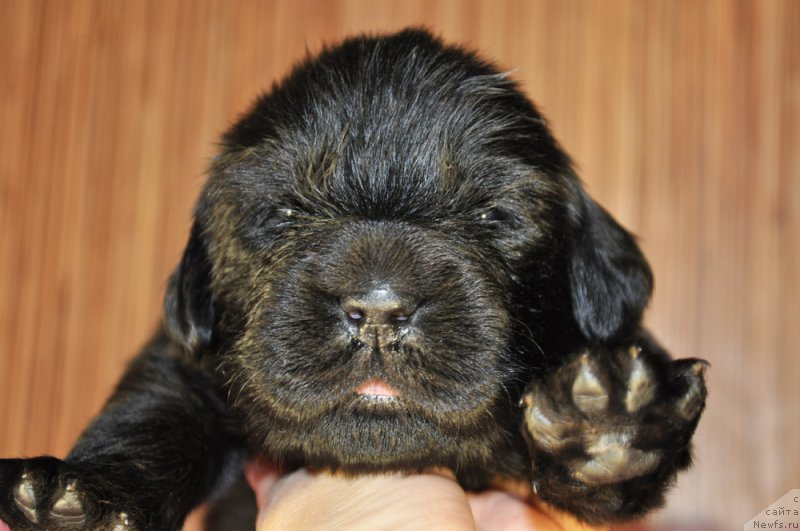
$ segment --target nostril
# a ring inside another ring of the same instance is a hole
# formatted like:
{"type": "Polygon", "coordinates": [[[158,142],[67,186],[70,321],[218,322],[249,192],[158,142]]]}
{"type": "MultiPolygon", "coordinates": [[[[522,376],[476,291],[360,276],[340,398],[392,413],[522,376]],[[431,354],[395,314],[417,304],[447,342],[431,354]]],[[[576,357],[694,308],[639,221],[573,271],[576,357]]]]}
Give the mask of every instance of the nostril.
{"type": "Polygon", "coordinates": [[[364,310],[360,307],[359,302],[353,297],[348,297],[340,300],[340,305],[345,314],[353,321],[359,321],[363,319],[365,314],[364,310]]]}
{"type": "Polygon", "coordinates": [[[402,325],[408,322],[416,309],[416,305],[412,299],[397,294],[393,289],[381,286],[365,292],[344,297],[340,301],[340,306],[351,322],[361,324],[390,325],[402,325]]]}
{"type": "Polygon", "coordinates": [[[391,313],[391,318],[395,321],[401,323],[407,322],[416,310],[416,306],[408,303],[404,304],[401,303],[401,306],[391,313]]]}

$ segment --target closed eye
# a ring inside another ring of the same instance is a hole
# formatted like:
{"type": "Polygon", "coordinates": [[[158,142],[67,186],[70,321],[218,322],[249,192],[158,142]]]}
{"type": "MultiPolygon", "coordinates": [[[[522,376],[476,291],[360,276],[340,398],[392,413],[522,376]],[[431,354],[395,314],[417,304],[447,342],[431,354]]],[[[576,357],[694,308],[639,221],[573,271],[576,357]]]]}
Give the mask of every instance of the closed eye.
{"type": "Polygon", "coordinates": [[[513,227],[517,225],[518,221],[516,217],[510,211],[497,207],[493,207],[483,210],[479,215],[480,221],[488,225],[503,227],[501,226],[513,227]]]}
{"type": "Polygon", "coordinates": [[[290,223],[296,218],[297,211],[289,208],[270,208],[261,212],[261,216],[258,224],[262,228],[268,229],[281,227],[290,223]]]}
{"type": "Polygon", "coordinates": [[[293,224],[298,216],[299,212],[293,209],[265,206],[252,213],[243,220],[241,231],[244,238],[257,243],[264,241],[264,238],[269,238],[276,232],[293,224]]]}

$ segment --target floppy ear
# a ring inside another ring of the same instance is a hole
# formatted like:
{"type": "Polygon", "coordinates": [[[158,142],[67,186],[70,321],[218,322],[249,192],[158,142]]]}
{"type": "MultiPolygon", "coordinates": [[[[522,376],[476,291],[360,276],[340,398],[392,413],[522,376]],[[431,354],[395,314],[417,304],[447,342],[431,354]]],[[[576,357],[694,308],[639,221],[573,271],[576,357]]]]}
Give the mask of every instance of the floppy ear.
{"type": "Polygon", "coordinates": [[[214,319],[213,302],[210,287],[211,267],[200,226],[195,222],[192,228],[189,240],[179,265],[170,278],[164,301],[165,327],[169,336],[180,344],[190,353],[200,355],[209,344],[211,340],[214,319]]]}
{"type": "Polygon", "coordinates": [[[632,235],[624,229],[604,210],[590,198],[575,178],[572,184],[572,202],[570,210],[571,226],[568,262],[573,312],[578,325],[587,338],[597,341],[609,341],[631,331],[637,326],[652,291],[653,282],[651,270],[632,235]]]}

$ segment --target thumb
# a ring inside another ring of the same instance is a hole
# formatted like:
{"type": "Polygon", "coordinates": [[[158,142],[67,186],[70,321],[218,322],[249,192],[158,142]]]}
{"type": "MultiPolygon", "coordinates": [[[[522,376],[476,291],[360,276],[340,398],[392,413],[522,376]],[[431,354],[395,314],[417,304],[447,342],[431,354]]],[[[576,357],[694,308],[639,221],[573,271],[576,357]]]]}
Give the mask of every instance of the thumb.
{"type": "MultiPolygon", "coordinates": [[[[248,483],[255,494],[258,507],[261,512],[269,503],[271,490],[282,474],[281,469],[274,463],[262,458],[255,458],[246,465],[245,472],[245,476],[248,483]]],[[[0,531],[4,530],[0,526],[0,531]]]]}

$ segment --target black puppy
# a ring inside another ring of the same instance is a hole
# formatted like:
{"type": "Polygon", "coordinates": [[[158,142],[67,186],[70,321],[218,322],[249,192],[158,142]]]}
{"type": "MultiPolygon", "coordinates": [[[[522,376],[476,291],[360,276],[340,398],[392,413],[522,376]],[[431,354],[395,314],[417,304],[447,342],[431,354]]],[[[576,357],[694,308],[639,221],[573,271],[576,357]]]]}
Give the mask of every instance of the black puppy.
{"type": "Polygon", "coordinates": [[[405,31],[394,36],[353,38],[301,64],[228,132],[199,202],[187,249],[166,293],[164,325],[129,368],[109,402],[64,461],[49,457],[0,461],[0,517],[16,529],[176,529],[194,506],[233,483],[247,455],[263,454],[288,465],[340,469],[351,473],[448,467],[465,487],[479,490],[499,478],[530,480],[541,498],[592,523],[633,518],[660,504],[676,473],[690,464],[690,440],[705,402],[702,360],[673,361],[641,330],[640,318],[652,290],[651,271],[632,237],[587,196],[541,115],[506,76],[468,51],[446,46],[423,31],[405,31]]]}

